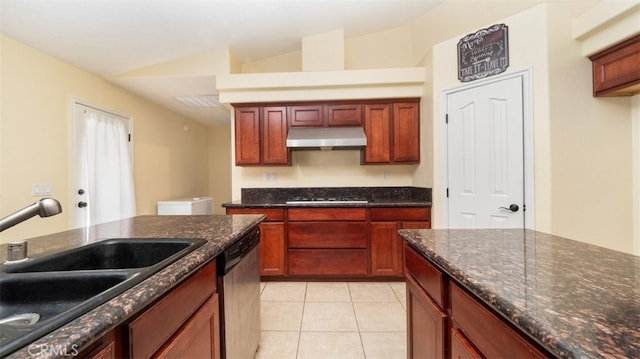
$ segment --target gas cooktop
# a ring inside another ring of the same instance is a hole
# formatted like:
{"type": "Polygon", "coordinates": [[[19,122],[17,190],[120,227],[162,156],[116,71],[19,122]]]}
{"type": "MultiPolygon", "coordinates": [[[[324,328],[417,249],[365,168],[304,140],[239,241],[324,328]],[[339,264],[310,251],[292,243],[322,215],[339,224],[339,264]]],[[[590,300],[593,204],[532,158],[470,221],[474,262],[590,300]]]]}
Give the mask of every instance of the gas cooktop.
{"type": "Polygon", "coordinates": [[[369,202],[363,197],[358,197],[342,196],[340,197],[292,197],[287,200],[285,204],[349,204],[363,204],[369,202]]]}

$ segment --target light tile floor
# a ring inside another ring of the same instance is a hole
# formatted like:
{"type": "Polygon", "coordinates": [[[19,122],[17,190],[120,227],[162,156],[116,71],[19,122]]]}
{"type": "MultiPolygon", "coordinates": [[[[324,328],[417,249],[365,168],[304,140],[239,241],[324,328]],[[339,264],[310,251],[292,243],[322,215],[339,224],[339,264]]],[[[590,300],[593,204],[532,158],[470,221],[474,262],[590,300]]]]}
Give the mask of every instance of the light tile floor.
{"type": "Polygon", "coordinates": [[[401,359],[406,358],[406,299],[405,284],[401,282],[262,282],[261,287],[261,307],[262,339],[255,359],[323,359],[360,358],[401,359]]]}

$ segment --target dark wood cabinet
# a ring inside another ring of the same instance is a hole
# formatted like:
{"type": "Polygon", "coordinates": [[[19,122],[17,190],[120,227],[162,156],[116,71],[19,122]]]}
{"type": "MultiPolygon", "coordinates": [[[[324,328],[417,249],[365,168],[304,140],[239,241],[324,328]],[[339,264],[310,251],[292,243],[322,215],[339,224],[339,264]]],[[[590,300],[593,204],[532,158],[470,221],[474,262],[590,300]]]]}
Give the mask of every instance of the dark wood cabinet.
{"type": "Polygon", "coordinates": [[[135,358],[160,357],[175,357],[186,356],[190,353],[194,355],[215,358],[220,358],[219,338],[220,334],[215,260],[205,266],[126,325],[126,356],[135,358]]]}
{"type": "Polygon", "coordinates": [[[638,35],[602,51],[589,57],[592,62],[593,90],[593,96],[631,96],[640,93],[640,35],[638,35]]]}
{"type": "Polygon", "coordinates": [[[366,208],[290,208],[288,212],[288,247],[287,251],[288,261],[288,275],[351,276],[367,276],[367,241],[366,208]]]}
{"type": "Polygon", "coordinates": [[[251,107],[235,107],[235,145],[236,165],[241,166],[270,165],[290,165],[290,155],[289,150],[286,145],[286,138],[288,129],[287,118],[287,108],[282,106],[268,107],[249,106],[251,107]]]}
{"type": "Polygon", "coordinates": [[[482,356],[464,336],[460,331],[456,329],[452,329],[451,334],[451,358],[458,359],[482,359],[482,356]]]}
{"type": "Polygon", "coordinates": [[[259,259],[260,273],[261,277],[278,276],[284,276],[286,273],[286,255],[284,209],[262,208],[248,208],[244,209],[232,208],[226,208],[226,214],[262,214],[266,215],[266,219],[259,225],[260,231],[260,254],[259,259]]]}
{"type": "Polygon", "coordinates": [[[240,166],[245,165],[259,165],[261,162],[261,150],[260,111],[259,107],[240,107],[235,109],[235,149],[236,165],[240,166]]]}
{"type": "Polygon", "coordinates": [[[363,126],[367,139],[367,144],[361,151],[361,164],[395,164],[420,163],[419,99],[400,99],[398,100],[367,100],[266,104],[244,104],[235,106],[235,153],[237,166],[272,166],[291,165],[291,152],[286,145],[288,129],[292,127],[320,127],[363,126]]]}
{"type": "Polygon", "coordinates": [[[362,116],[362,104],[327,104],[327,126],[362,126],[363,121],[362,116]]]}
{"type": "Polygon", "coordinates": [[[290,164],[290,154],[286,144],[287,133],[288,129],[287,124],[287,108],[283,106],[278,107],[266,107],[262,108],[263,115],[262,118],[262,164],[269,165],[286,165],[290,164]]]}
{"type": "Polygon", "coordinates": [[[420,159],[419,102],[409,101],[405,102],[399,102],[364,105],[364,129],[367,136],[367,145],[363,151],[361,159],[363,164],[419,163],[420,159]]]}
{"type": "Polygon", "coordinates": [[[80,358],[99,359],[114,359],[122,357],[121,351],[120,330],[119,328],[115,328],[94,342],[91,346],[76,356],[80,358]]]}
{"type": "Polygon", "coordinates": [[[419,102],[403,102],[393,104],[393,123],[392,148],[391,163],[416,163],[420,161],[419,120],[419,102]]]}
{"type": "Polygon", "coordinates": [[[370,211],[370,254],[371,274],[375,276],[394,276],[401,277],[404,275],[403,264],[403,240],[397,233],[398,230],[403,228],[414,229],[426,229],[430,228],[430,208],[426,207],[420,207],[418,208],[372,208],[370,211]]]}
{"type": "Polygon", "coordinates": [[[407,276],[406,282],[407,318],[407,323],[408,333],[407,344],[408,358],[445,358],[447,354],[447,315],[424,291],[411,276],[407,276]]]}
{"type": "Polygon", "coordinates": [[[407,324],[408,358],[543,358],[552,356],[474,296],[407,244],[404,244],[407,292],[407,324]]]}
{"type": "Polygon", "coordinates": [[[378,276],[402,276],[402,244],[397,237],[397,231],[401,226],[396,222],[375,222],[370,224],[370,235],[371,247],[370,251],[371,261],[371,274],[378,276]]]}
{"type": "Polygon", "coordinates": [[[324,117],[324,107],[321,105],[301,105],[297,106],[289,106],[290,120],[290,127],[320,127],[324,126],[325,122],[324,117]]]}
{"type": "Polygon", "coordinates": [[[458,335],[466,340],[468,347],[477,348],[483,357],[492,358],[505,357],[524,358],[546,358],[547,356],[540,351],[527,339],[489,309],[455,283],[450,282],[451,302],[451,316],[454,328],[458,330],[458,335]]]}
{"type": "Polygon", "coordinates": [[[367,145],[363,151],[361,158],[362,163],[368,164],[377,163],[389,163],[391,160],[391,138],[390,134],[391,124],[391,104],[368,104],[364,106],[364,129],[367,139],[367,145]]]}

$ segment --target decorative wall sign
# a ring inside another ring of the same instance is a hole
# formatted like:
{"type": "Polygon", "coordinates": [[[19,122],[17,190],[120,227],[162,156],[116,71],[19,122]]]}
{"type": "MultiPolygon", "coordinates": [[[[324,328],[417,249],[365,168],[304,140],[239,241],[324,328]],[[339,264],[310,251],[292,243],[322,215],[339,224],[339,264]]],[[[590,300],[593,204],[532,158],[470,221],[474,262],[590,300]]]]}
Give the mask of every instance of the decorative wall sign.
{"type": "Polygon", "coordinates": [[[508,27],[504,24],[498,24],[467,35],[458,42],[458,79],[463,82],[467,82],[495,75],[504,72],[509,65],[508,46],[508,27]]]}

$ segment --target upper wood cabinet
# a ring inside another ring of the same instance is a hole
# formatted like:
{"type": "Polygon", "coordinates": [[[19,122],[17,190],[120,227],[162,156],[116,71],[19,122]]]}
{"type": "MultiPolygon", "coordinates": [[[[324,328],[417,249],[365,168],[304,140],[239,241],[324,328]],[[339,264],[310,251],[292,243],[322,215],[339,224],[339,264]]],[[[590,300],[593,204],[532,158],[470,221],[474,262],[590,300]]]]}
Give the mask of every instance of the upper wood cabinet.
{"type": "Polygon", "coordinates": [[[640,34],[634,37],[589,57],[592,62],[593,78],[593,96],[630,96],[640,93],[640,34]]]}
{"type": "Polygon", "coordinates": [[[367,138],[367,145],[361,158],[363,164],[413,163],[418,163],[420,159],[419,101],[407,101],[382,104],[365,104],[364,109],[364,128],[367,138]]]}
{"type": "Polygon", "coordinates": [[[260,115],[259,107],[241,107],[235,109],[235,153],[237,165],[258,165],[261,163],[260,148],[260,115]]]}
{"type": "Polygon", "coordinates": [[[391,162],[406,162],[415,163],[419,162],[420,156],[419,125],[419,105],[417,102],[393,103],[393,134],[391,162]]]}
{"type": "Polygon", "coordinates": [[[358,103],[330,103],[328,104],[317,104],[295,105],[289,106],[290,122],[290,127],[310,127],[343,126],[362,126],[362,105],[358,103]]]}
{"type": "Polygon", "coordinates": [[[235,107],[235,145],[236,165],[240,166],[263,165],[290,165],[290,160],[289,150],[286,146],[287,126],[287,108],[283,106],[263,107],[255,106],[247,107],[235,107]]]}
{"type": "Polygon", "coordinates": [[[327,110],[327,126],[361,126],[363,121],[362,116],[362,104],[329,104],[326,106],[327,110]]]}
{"type": "Polygon", "coordinates": [[[420,159],[419,99],[403,99],[401,100],[366,100],[296,103],[244,104],[235,106],[235,154],[237,166],[264,166],[291,165],[291,151],[286,145],[288,129],[294,127],[318,127],[363,126],[367,139],[367,145],[362,149],[361,164],[395,164],[418,163],[420,159]]]}
{"type": "Polygon", "coordinates": [[[286,165],[290,164],[290,160],[289,151],[286,145],[287,131],[287,110],[285,106],[279,107],[263,107],[262,128],[263,133],[262,138],[262,163],[272,165],[286,165]]]}
{"type": "Polygon", "coordinates": [[[324,109],[322,105],[301,105],[299,106],[289,106],[290,120],[290,127],[320,127],[324,126],[324,109]]]}

